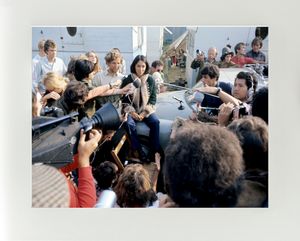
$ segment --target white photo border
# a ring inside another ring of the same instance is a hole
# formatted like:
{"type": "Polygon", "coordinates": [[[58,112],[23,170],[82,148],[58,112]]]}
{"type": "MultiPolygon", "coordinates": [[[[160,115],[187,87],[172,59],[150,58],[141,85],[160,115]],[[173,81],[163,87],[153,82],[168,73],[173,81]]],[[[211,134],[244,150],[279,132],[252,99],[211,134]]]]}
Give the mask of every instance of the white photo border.
{"type": "Polygon", "coordinates": [[[166,0],[154,0],[147,2],[135,0],[125,1],[72,1],[68,0],[34,1],[3,0],[0,4],[0,24],[1,38],[0,46],[2,55],[0,77],[1,81],[4,85],[1,95],[3,106],[1,118],[1,163],[0,174],[1,182],[0,240],[117,240],[131,241],[138,240],[229,240],[233,241],[264,240],[289,240],[299,238],[299,204],[300,199],[298,171],[300,167],[299,157],[300,151],[298,141],[300,109],[300,84],[298,71],[300,51],[297,43],[300,37],[298,12],[299,6],[297,0],[286,0],[282,4],[257,0],[245,2],[231,0],[216,2],[197,2],[193,0],[186,0],[182,2],[166,0]],[[147,25],[184,26],[188,25],[223,26],[269,26],[269,57],[270,69],[269,116],[270,146],[269,157],[270,169],[269,208],[265,209],[107,209],[31,209],[31,60],[31,26],[62,26],[116,26],[147,25]]]}

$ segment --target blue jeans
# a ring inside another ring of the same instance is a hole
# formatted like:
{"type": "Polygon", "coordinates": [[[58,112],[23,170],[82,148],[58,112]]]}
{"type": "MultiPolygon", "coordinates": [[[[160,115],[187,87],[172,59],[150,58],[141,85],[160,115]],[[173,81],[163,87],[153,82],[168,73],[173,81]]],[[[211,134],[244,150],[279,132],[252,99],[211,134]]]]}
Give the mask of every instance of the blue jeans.
{"type": "MultiPolygon", "coordinates": [[[[151,150],[155,153],[159,151],[160,147],[159,138],[159,129],[160,123],[155,113],[153,113],[148,117],[143,119],[143,121],[150,129],[149,140],[150,138],[150,145],[151,150]]],[[[138,137],[136,127],[136,121],[130,116],[132,115],[128,115],[127,123],[129,134],[131,141],[133,150],[139,150],[141,149],[141,145],[138,139],[138,137]]]]}

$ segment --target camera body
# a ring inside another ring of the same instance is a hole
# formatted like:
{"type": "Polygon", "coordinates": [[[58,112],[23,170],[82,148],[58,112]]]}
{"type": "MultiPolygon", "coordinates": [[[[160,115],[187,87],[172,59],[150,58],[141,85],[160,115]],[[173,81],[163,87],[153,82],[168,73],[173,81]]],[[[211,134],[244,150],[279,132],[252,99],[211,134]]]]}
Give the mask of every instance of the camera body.
{"type": "Polygon", "coordinates": [[[32,163],[42,163],[54,166],[58,168],[73,162],[73,157],[77,152],[78,143],[80,136],[80,129],[83,129],[85,133],[89,131],[93,128],[96,128],[104,130],[117,130],[120,124],[120,118],[118,113],[114,106],[110,103],[106,103],[103,107],[96,111],[92,118],[84,118],[79,122],[75,120],[74,116],[78,115],[78,113],[72,113],[69,115],[58,118],[53,118],[44,123],[38,124],[32,126],[32,163]]]}
{"type": "Polygon", "coordinates": [[[231,120],[233,117],[240,118],[244,116],[248,115],[248,112],[246,107],[242,104],[239,104],[241,105],[235,107],[231,114],[231,120]]]}

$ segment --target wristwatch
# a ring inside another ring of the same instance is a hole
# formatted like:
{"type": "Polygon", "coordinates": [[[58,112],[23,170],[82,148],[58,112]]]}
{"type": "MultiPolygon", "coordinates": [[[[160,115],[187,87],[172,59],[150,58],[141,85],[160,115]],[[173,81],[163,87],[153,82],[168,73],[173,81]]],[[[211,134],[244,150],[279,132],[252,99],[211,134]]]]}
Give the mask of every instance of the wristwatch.
{"type": "Polygon", "coordinates": [[[216,95],[218,96],[220,92],[222,89],[219,87],[217,87],[217,90],[215,94],[216,95]]]}

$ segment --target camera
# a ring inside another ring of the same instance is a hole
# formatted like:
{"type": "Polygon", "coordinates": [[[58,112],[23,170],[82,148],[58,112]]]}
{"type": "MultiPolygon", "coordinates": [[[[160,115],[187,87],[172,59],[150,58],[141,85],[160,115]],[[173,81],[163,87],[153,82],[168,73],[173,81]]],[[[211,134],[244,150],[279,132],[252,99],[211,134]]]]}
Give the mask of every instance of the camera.
{"type": "Polygon", "coordinates": [[[241,105],[235,107],[232,112],[231,114],[231,118],[232,120],[233,116],[235,116],[239,118],[244,116],[248,115],[248,113],[246,108],[243,104],[239,104],[241,105]]]}
{"type": "Polygon", "coordinates": [[[49,107],[50,106],[44,106],[46,107],[42,108],[40,115],[42,116],[57,117],[62,117],[64,115],[63,110],[57,107],[53,106],[49,107]]]}
{"type": "Polygon", "coordinates": [[[80,136],[80,129],[83,129],[85,134],[93,128],[104,130],[116,130],[119,128],[121,121],[118,113],[114,106],[110,103],[106,103],[103,107],[96,111],[92,118],[85,117],[79,123],[74,117],[79,113],[72,113],[69,115],[51,119],[43,123],[37,124],[32,126],[32,163],[42,163],[54,166],[59,168],[73,162],[73,157],[77,152],[78,143],[80,136]]]}

